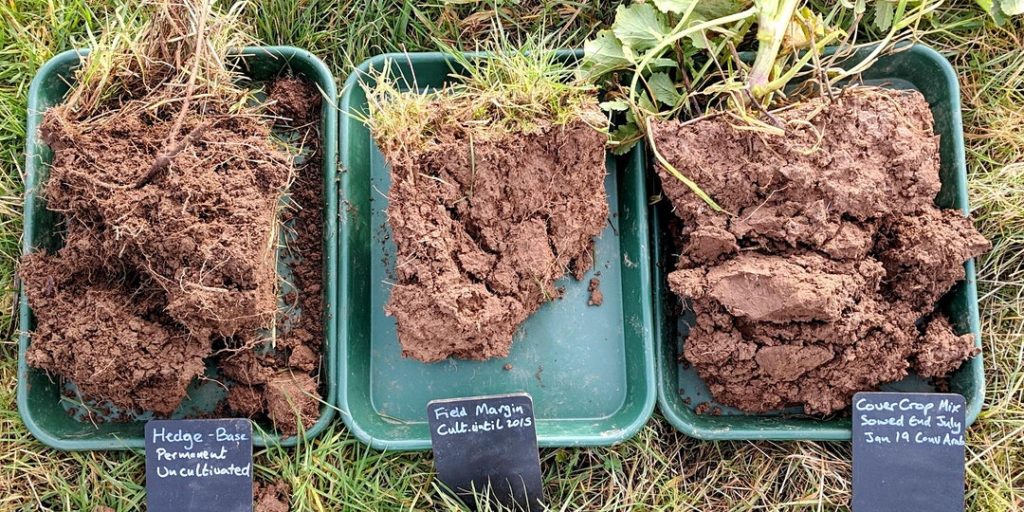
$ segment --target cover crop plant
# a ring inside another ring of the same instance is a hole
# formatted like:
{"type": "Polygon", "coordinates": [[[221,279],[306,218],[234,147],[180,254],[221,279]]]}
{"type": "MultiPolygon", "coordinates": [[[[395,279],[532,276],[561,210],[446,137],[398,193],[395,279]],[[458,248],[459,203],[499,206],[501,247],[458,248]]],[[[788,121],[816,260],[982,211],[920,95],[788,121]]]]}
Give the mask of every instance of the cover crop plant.
{"type": "MultiPolygon", "coordinates": [[[[628,151],[635,143],[650,136],[650,122],[678,117],[696,118],[722,108],[751,129],[780,134],[785,133],[769,109],[790,102],[788,86],[803,78],[827,95],[840,81],[853,77],[869,66],[877,56],[910,37],[908,29],[925,19],[942,1],[933,0],[876,1],[870,8],[865,0],[842,0],[827,11],[815,11],[802,0],[655,0],[618,7],[612,28],[601,31],[585,44],[583,74],[607,91],[601,106],[614,120],[609,142],[616,154],[628,151]],[[872,26],[884,35],[867,58],[844,70],[834,65],[861,47],[854,43],[859,23],[870,13],[872,26]],[[753,34],[758,46],[752,64],[738,51],[753,34]],[[843,30],[837,23],[853,12],[852,30],[843,30]],[[838,46],[826,55],[827,46],[838,46]]],[[[658,162],[716,210],[721,208],[697,185],[664,160],[651,140],[652,151],[658,162]]]]}

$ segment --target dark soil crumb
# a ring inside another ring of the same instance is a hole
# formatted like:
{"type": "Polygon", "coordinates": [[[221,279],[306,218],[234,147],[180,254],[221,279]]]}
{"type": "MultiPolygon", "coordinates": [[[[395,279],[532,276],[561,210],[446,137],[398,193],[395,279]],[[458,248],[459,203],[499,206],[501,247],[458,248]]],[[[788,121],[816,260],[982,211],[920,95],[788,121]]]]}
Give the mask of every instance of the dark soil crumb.
{"type": "Polygon", "coordinates": [[[507,356],[517,327],[543,304],[561,295],[553,283],[569,271],[579,279],[593,264],[592,239],[602,231],[609,212],[604,188],[605,164],[604,135],[580,121],[563,127],[546,127],[533,134],[498,137],[471,143],[458,133],[414,153],[387,154],[392,178],[387,211],[397,249],[397,278],[385,311],[396,318],[403,356],[429,362],[452,357],[476,360],[507,356]]]}
{"type": "Polygon", "coordinates": [[[708,413],[711,407],[708,402],[702,402],[695,407],[694,412],[699,415],[703,415],[708,413]]]}
{"type": "Polygon", "coordinates": [[[65,245],[55,252],[38,251],[23,258],[20,273],[37,321],[27,355],[28,363],[76,383],[82,401],[105,401],[131,412],[151,411],[162,417],[173,412],[185,396],[187,385],[205,369],[204,360],[223,346],[247,362],[223,369],[246,386],[232,391],[229,406],[250,417],[262,401],[251,396],[280,368],[291,366],[306,372],[318,371],[321,330],[320,308],[321,224],[319,155],[296,169],[291,157],[271,140],[271,126],[257,116],[230,116],[215,112],[186,114],[181,132],[195,135],[162,171],[149,178],[152,163],[163,153],[175,117],[137,109],[112,110],[106,123],[85,125],[59,106],[47,111],[39,134],[55,153],[44,191],[49,209],[65,217],[65,245]],[[302,315],[278,338],[278,347],[289,358],[256,355],[252,348],[264,344],[265,330],[278,311],[277,251],[274,244],[281,205],[297,170],[294,201],[303,207],[296,217],[297,242],[286,249],[305,258],[293,268],[303,296],[302,315]]]}
{"type": "Polygon", "coordinates": [[[172,122],[150,118],[146,112],[119,111],[109,123],[85,132],[58,106],[46,113],[39,133],[55,154],[44,190],[49,209],[64,215],[69,226],[67,240],[75,248],[59,251],[53,259],[35,259],[27,265],[47,263],[88,273],[98,269],[109,270],[108,281],[123,276],[145,278],[166,294],[164,312],[193,336],[230,338],[266,326],[277,307],[275,253],[269,243],[281,198],[293,171],[287,155],[270,142],[270,128],[256,117],[225,117],[211,126],[205,116],[187,116],[184,132],[200,129],[189,150],[178,153],[165,171],[140,188],[135,187],[148,172],[149,165],[162,150],[172,122]]]}
{"type": "Polygon", "coordinates": [[[293,127],[299,127],[319,119],[321,103],[321,94],[319,90],[308,82],[298,77],[282,77],[270,84],[267,90],[268,95],[272,101],[268,107],[272,114],[281,117],[283,122],[293,127]]]}
{"type": "Polygon", "coordinates": [[[271,483],[265,483],[259,482],[255,483],[253,512],[289,512],[290,508],[290,495],[291,491],[290,486],[281,480],[277,480],[271,483]]]}
{"type": "MultiPolygon", "coordinates": [[[[190,336],[186,330],[170,322],[161,322],[163,296],[159,288],[147,280],[134,288],[100,272],[93,276],[85,269],[78,271],[67,266],[61,258],[35,253],[24,259],[21,275],[37,317],[32,342],[26,356],[29,365],[51,371],[75,382],[84,398],[102,398],[119,407],[135,410],[149,410],[162,415],[170,414],[185,396],[186,388],[193,378],[201,374],[204,368],[203,358],[210,353],[210,339],[190,336]]],[[[74,254],[74,245],[68,245],[64,253],[74,254]]]]}
{"type": "Polygon", "coordinates": [[[681,222],[681,257],[668,279],[671,290],[690,303],[698,319],[684,345],[684,357],[695,366],[718,402],[747,411],[764,412],[801,404],[808,414],[825,414],[848,406],[853,393],[903,378],[912,369],[927,377],[946,374],[977,353],[972,336],[955,336],[948,320],[934,313],[936,301],[964,276],[963,261],[987,251],[989,244],[958,211],[936,209],[933,202],[940,188],[938,137],[933,135],[931,111],[920,93],[862,88],[845,92],[832,105],[808,104],[777,114],[783,122],[809,117],[811,110],[824,107],[812,120],[816,129],[790,122],[785,138],[734,129],[726,117],[709,118],[686,125],[668,121],[655,127],[656,144],[669,161],[733,215],[717,214],[677,180],[659,168],[663,188],[681,222]],[[932,318],[922,333],[918,326],[921,318],[932,318]]]}
{"type": "Polygon", "coordinates": [[[600,289],[600,279],[596,277],[591,279],[588,286],[589,296],[588,305],[593,306],[600,306],[603,302],[603,294],[600,289]]]}
{"type": "Polygon", "coordinates": [[[315,379],[306,374],[293,372],[286,370],[274,376],[265,386],[265,396],[267,413],[269,417],[280,430],[289,434],[295,434],[298,430],[300,423],[303,429],[308,429],[314,424],[319,416],[319,404],[318,384],[315,379]]]}
{"type": "Polygon", "coordinates": [[[956,370],[964,360],[978,354],[973,334],[956,335],[946,317],[936,316],[928,324],[925,332],[921,335],[912,358],[912,365],[915,372],[919,375],[926,378],[941,378],[956,370]]]}
{"type": "Polygon", "coordinates": [[[227,405],[229,410],[248,418],[254,418],[258,416],[266,410],[266,404],[264,394],[261,389],[245,384],[238,383],[230,387],[227,398],[227,405]]]}
{"type": "Polygon", "coordinates": [[[288,366],[295,369],[307,372],[311,372],[317,368],[319,364],[319,355],[315,352],[307,345],[298,345],[291,349],[287,362],[288,366]]]}

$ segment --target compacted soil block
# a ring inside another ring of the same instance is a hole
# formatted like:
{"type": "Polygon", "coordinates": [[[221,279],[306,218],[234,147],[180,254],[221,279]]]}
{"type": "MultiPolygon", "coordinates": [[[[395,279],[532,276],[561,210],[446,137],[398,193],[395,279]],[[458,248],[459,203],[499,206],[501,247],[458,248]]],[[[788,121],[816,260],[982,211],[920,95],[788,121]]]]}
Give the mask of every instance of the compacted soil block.
{"type": "Polygon", "coordinates": [[[288,437],[313,427],[321,416],[325,354],[323,270],[324,217],[320,90],[309,80],[283,75],[265,82],[267,117],[212,112],[181,116],[182,150],[171,155],[164,150],[177,118],[154,117],[147,109],[111,109],[104,122],[84,124],[58,104],[45,112],[37,134],[53,154],[46,179],[35,181],[28,194],[46,198],[46,208],[62,221],[62,243],[29,246],[19,272],[33,315],[24,362],[60,380],[66,412],[87,425],[136,421],[151,417],[244,416],[266,421],[265,427],[288,437]]]}
{"type": "MultiPolygon", "coordinates": [[[[485,136],[456,129],[430,131],[431,145],[402,148],[376,142],[357,114],[342,119],[343,188],[348,204],[342,219],[343,306],[350,314],[342,319],[343,417],[356,436],[375,447],[392,450],[428,448],[430,438],[425,413],[429,400],[526,391],[534,398],[540,445],[609,444],[630,436],[646,421],[654,401],[649,323],[649,294],[642,155],[608,160],[604,150],[605,135],[580,120],[538,127],[528,133],[485,136]],[[602,305],[591,305],[590,287],[602,305]]],[[[350,80],[341,103],[342,111],[365,112],[368,104],[365,88],[383,70],[396,74],[398,83],[434,90],[454,82],[461,72],[455,59],[437,53],[380,56],[363,64],[350,80]]],[[[452,118],[442,104],[426,109],[438,119],[452,118]]]]}
{"type": "Polygon", "coordinates": [[[668,287],[694,311],[695,319],[684,344],[683,361],[694,366],[718,403],[749,412],[762,413],[799,405],[806,414],[826,414],[847,408],[854,393],[902,379],[912,372],[924,378],[943,378],[979,351],[973,334],[956,335],[947,317],[935,311],[937,301],[965,276],[963,263],[990,247],[959,210],[940,210],[934,203],[939,190],[939,137],[934,135],[932,113],[920,92],[863,87],[847,89],[832,101],[812,101],[776,114],[788,133],[779,137],[736,128],[726,115],[689,123],[667,122],[655,126],[655,144],[669,162],[700,185],[727,213],[716,212],[672,176],[659,168],[662,187],[680,222],[674,227],[680,250],[675,270],[668,274],[668,287]]]}
{"type": "Polygon", "coordinates": [[[391,164],[391,187],[387,212],[397,250],[397,278],[386,311],[396,319],[403,355],[429,363],[447,358],[482,359],[507,356],[517,327],[543,304],[562,296],[554,282],[569,271],[579,280],[593,267],[593,239],[607,224],[608,210],[604,184],[604,134],[581,121],[564,126],[550,126],[532,134],[503,135],[495,140],[472,141],[453,128],[437,131],[453,135],[413,154],[399,149],[384,156],[391,164]]]}

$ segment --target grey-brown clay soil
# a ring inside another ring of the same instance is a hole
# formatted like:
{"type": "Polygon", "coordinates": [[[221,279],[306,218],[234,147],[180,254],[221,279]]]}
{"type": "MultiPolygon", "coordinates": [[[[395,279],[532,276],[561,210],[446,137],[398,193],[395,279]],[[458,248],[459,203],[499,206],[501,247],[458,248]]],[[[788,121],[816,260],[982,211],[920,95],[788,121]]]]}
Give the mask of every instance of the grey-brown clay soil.
{"type": "Polygon", "coordinates": [[[387,212],[397,250],[396,279],[385,312],[395,317],[403,355],[429,363],[447,358],[482,359],[507,356],[517,327],[544,303],[560,296],[554,282],[570,271],[579,280],[593,264],[592,241],[606,225],[608,210],[605,189],[605,135],[579,121],[565,126],[550,126],[535,133],[503,136],[471,144],[461,132],[452,131],[449,137],[411,155],[389,155],[392,181],[387,212]]]}
{"type": "Polygon", "coordinates": [[[989,244],[959,211],[938,209],[933,203],[940,189],[938,143],[929,106],[919,93],[862,88],[847,91],[830,104],[812,102],[776,115],[788,126],[786,137],[737,130],[724,115],[690,123],[664,122],[655,127],[656,146],[671,164],[696,182],[730,214],[717,213],[662,168],[658,171],[664,191],[681,223],[679,260],[668,278],[670,289],[692,307],[697,319],[684,343],[684,359],[694,365],[718,402],[754,413],[801,405],[807,414],[824,414],[847,407],[854,392],[872,389],[915,372],[925,377],[942,377],[978,352],[972,335],[956,335],[947,319],[935,311],[936,301],[964,276],[963,261],[987,251],[989,244]],[[807,118],[819,107],[811,126],[790,121],[807,118]]]}
{"type": "MultiPolygon", "coordinates": [[[[231,389],[229,403],[254,415],[270,415],[283,433],[295,432],[295,417],[283,418],[282,394],[305,410],[319,397],[313,385],[310,395],[291,395],[299,390],[311,391],[304,380],[319,369],[320,339],[321,212],[319,158],[295,168],[289,155],[271,141],[271,123],[258,117],[189,113],[181,132],[197,134],[166,168],[149,179],[144,178],[166,144],[173,121],[152,111],[128,109],[110,112],[107,122],[84,124],[57,106],[45,114],[40,133],[55,155],[42,191],[49,209],[62,215],[66,229],[64,246],[53,253],[38,251],[23,258],[20,274],[36,319],[27,356],[27,363],[74,382],[85,400],[106,401],[129,412],[151,411],[162,416],[172,413],[185,397],[187,385],[204,372],[206,358],[215,357],[224,374],[267,372],[267,377],[246,382],[248,387],[231,389]],[[277,351],[260,357],[255,354],[278,310],[277,229],[281,216],[296,216],[297,241],[285,250],[300,253],[304,259],[293,269],[301,294],[302,317],[277,337],[277,351]],[[282,211],[282,197],[294,178],[293,199],[302,209],[282,211]],[[298,374],[299,385],[283,384],[281,373],[298,374]],[[252,367],[231,360],[247,358],[253,361],[252,367]]],[[[271,99],[285,91],[288,105],[299,105],[308,117],[319,115],[319,94],[302,81],[284,79],[271,87],[271,99]],[[315,102],[302,105],[297,96],[315,102]]]]}

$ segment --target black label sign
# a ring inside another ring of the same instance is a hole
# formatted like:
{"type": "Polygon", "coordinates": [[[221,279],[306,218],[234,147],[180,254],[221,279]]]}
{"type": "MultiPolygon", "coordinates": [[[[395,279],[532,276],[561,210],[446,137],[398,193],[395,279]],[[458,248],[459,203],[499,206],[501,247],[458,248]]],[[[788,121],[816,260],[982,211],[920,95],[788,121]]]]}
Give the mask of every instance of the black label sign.
{"type": "Polygon", "coordinates": [[[858,512],[962,512],[964,508],[965,425],[965,398],[957,394],[866,392],[856,394],[853,403],[853,511],[858,512]]]}
{"type": "Polygon", "coordinates": [[[441,481],[471,508],[485,497],[507,506],[514,506],[521,510],[539,510],[544,502],[532,398],[525,393],[430,401],[427,409],[436,469],[441,481]]]}
{"type": "Polygon", "coordinates": [[[247,419],[214,419],[210,420],[156,420],[147,422],[145,429],[146,439],[146,482],[148,511],[153,512],[251,512],[253,507],[252,440],[252,424],[247,419]]]}

